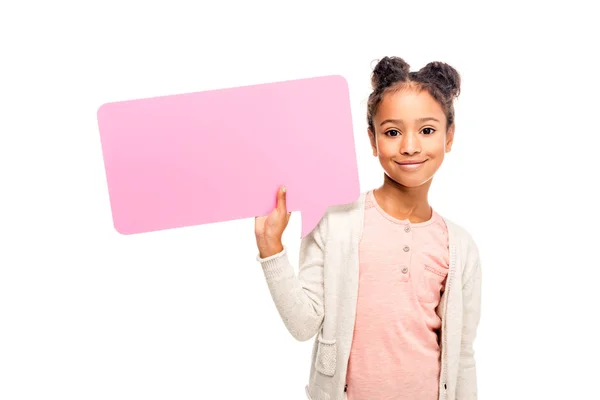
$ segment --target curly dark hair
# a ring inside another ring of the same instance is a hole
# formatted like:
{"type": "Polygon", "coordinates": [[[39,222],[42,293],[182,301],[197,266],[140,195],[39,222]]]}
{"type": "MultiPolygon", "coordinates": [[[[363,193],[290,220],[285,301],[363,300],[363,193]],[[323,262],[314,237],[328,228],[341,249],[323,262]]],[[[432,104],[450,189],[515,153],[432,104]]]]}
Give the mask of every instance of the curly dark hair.
{"type": "Polygon", "coordinates": [[[367,120],[369,129],[374,133],[373,118],[385,94],[411,86],[421,90],[427,90],[432,97],[440,104],[446,116],[448,129],[454,122],[454,109],[453,100],[459,96],[461,79],[459,74],[454,68],[447,64],[439,61],[430,62],[418,71],[410,71],[410,65],[399,57],[386,57],[377,62],[373,71],[371,81],[373,91],[369,96],[367,108],[367,120]]]}

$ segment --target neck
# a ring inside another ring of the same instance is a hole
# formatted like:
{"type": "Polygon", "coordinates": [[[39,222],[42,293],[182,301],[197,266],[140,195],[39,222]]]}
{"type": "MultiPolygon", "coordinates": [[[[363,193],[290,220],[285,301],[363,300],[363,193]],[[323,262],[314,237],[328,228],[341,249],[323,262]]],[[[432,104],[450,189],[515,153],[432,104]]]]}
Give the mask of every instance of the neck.
{"type": "Polygon", "coordinates": [[[374,194],[379,205],[389,214],[395,218],[403,220],[408,220],[413,223],[417,223],[427,221],[431,218],[431,208],[428,201],[428,193],[432,181],[430,180],[422,185],[417,187],[406,187],[394,181],[386,174],[384,174],[384,182],[382,186],[374,190],[374,194]]]}

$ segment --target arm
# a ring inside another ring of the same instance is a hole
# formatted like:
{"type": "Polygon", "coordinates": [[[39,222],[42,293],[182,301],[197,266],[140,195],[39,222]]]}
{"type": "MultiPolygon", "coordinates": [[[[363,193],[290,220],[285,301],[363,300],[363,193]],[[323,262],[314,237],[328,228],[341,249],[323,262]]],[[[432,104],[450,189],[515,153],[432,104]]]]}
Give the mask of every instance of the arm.
{"type": "Polygon", "coordinates": [[[474,249],[470,264],[471,268],[465,269],[466,278],[463,285],[463,322],[462,339],[456,393],[456,400],[473,400],[477,399],[477,384],[476,365],[474,357],[473,343],[475,339],[480,317],[481,291],[481,264],[477,248],[473,243],[474,249]]]}
{"type": "Polygon", "coordinates": [[[269,289],[277,309],[286,327],[293,337],[300,341],[310,340],[318,331],[324,318],[323,293],[323,286],[324,246],[321,234],[321,222],[315,229],[302,240],[300,249],[299,272],[297,277],[288,258],[286,249],[272,256],[264,258],[256,257],[262,266],[269,289]]]}

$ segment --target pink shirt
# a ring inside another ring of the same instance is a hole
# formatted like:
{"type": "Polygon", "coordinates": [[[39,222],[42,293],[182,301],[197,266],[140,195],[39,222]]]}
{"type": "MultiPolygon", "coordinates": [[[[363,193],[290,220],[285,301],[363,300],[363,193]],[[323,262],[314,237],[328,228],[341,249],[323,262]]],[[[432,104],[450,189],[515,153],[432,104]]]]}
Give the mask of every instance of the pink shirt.
{"type": "Polygon", "coordinates": [[[376,202],[372,190],[366,196],[364,229],[359,251],[360,267],[356,318],[346,380],[348,400],[396,400],[404,399],[437,400],[440,368],[440,355],[438,337],[441,321],[436,312],[445,283],[449,265],[448,232],[442,217],[432,210],[432,217],[429,221],[414,224],[406,220],[398,220],[387,214],[376,202]]]}

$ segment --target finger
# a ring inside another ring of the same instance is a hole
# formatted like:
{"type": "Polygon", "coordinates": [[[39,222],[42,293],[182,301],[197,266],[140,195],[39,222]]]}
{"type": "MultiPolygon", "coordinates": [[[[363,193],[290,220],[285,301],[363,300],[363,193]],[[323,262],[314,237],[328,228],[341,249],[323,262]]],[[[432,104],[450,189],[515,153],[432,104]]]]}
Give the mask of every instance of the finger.
{"type": "Polygon", "coordinates": [[[255,217],[255,227],[258,228],[264,228],[266,221],[267,217],[263,216],[258,216],[260,217],[255,217]]]}
{"type": "Polygon", "coordinates": [[[287,214],[287,203],[286,205],[287,188],[284,186],[280,188],[278,198],[277,207],[281,213],[285,214],[286,212],[287,214]]]}
{"type": "Polygon", "coordinates": [[[291,212],[288,212],[287,217],[287,218],[288,223],[291,216],[291,212]]]}

